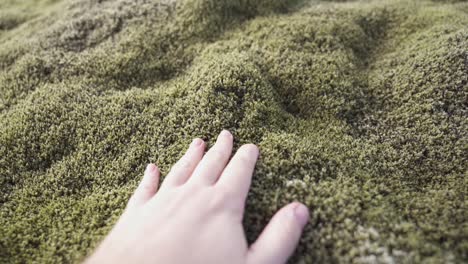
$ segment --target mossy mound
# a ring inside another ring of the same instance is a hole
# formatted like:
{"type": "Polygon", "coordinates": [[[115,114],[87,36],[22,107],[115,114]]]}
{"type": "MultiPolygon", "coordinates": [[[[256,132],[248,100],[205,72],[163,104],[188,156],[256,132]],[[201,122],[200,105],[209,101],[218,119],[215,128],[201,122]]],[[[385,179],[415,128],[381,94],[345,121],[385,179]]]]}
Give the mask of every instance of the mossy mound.
{"type": "Polygon", "coordinates": [[[311,208],[311,219],[291,263],[452,263],[468,261],[468,172],[468,3],[461,1],[363,1],[145,0],[68,0],[0,1],[0,189],[0,263],[65,263],[79,261],[92,250],[113,225],[141,177],[145,164],[155,161],[166,173],[195,136],[211,142],[223,127],[235,134],[236,146],[249,142],[260,145],[261,154],[248,199],[245,224],[249,241],[253,241],[274,212],[289,201],[301,200],[311,208]]]}

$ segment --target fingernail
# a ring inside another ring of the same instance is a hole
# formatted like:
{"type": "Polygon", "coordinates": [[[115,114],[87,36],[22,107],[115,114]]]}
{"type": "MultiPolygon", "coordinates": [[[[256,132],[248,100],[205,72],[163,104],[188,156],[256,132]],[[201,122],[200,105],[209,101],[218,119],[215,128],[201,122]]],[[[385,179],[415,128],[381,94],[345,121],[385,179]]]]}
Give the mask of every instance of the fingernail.
{"type": "Polygon", "coordinates": [[[233,135],[227,130],[223,130],[220,134],[220,136],[230,137],[233,135]]]}
{"type": "Polygon", "coordinates": [[[200,146],[203,142],[203,140],[199,138],[195,138],[192,142],[192,146],[200,146]]]}
{"type": "Polygon", "coordinates": [[[258,157],[259,155],[259,150],[258,146],[257,146],[253,144],[251,144],[252,146],[250,147],[250,151],[255,155],[258,157]]]}
{"type": "Polygon", "coordinates": [[[305,226],[309,220],[309,213],[308,208],[304,205],[300,203],[298,203],[294,208],[294,215],[297,220],[301,225],[301,226],[305,226]]]}
{"type": "Polygon", "coordinates": [[[147,165],[146,171],[148,172],[152,172],[156,170],[156,166],[153,164],[151,163],[147,165]]]}

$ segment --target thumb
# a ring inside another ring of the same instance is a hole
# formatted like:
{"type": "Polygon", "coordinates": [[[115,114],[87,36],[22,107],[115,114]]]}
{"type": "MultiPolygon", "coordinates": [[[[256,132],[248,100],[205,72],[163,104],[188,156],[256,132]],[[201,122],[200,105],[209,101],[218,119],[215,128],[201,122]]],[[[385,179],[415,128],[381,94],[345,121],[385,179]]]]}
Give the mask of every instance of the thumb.
{"type": "Polygon", "coordinates": [[[306,206],[298,202],[294,202],[284,207],[277,212],[263,231],[255,243],[250,246],[247,257],[247,263],[252,264],[261,264],[265,263],[272,264],[284,264],[293,253],[301,236],[303,228],[309,219],[309,213],[306,206]]]}

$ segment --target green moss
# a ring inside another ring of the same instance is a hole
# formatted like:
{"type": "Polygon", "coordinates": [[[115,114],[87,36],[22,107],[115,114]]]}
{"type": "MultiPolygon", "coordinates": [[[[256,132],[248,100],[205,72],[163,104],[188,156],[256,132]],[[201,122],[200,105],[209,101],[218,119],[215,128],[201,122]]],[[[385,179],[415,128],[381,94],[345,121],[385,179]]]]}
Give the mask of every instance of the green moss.
{"type": "Polygon", "coordinates": [[[234,132],[236,147],[249,141],[258,144],[262,153],[254,177],[244,220],[249,241],[253,241],[276,210],[292,200],[302,200],[311,208],[311,219],[291,263],[366,263],[463,262],[468,259],[467,171],[468,31],[468,4],[462,1],[252,1],[170,0],[118,1],[8,1],[0,2],[0,241],[0,262],[76,262],[89,254],[115,222],[140,178],[146,162],[156,162],[166,174],[196,135],[210,142],[224,127],[234,132]]]}

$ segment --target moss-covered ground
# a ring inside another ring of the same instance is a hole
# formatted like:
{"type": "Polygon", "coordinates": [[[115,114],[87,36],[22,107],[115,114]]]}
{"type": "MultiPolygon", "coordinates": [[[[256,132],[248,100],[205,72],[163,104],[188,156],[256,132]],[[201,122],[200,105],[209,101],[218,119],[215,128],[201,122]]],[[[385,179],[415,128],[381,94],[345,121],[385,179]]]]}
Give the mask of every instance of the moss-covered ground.
{"type": "Polygon", "coordinates": [[[147,163],[156,162],[165,174],[195,136],[211,142],[222,128],[230,129],[236,137],[236,146],[250,141],[260,146],[261,154],[248,199],[245,224],[249,241],[253,241],[274,212],[288,201],[301,200],[311,208],[310,222],[290,263],[459,263],[468,261],[468,47],[468,3],[463,1],[388,0],[384,1],[188,0],[1,0],[0,5],[0,263],[67,263],[82,260],[112,227],[137,184],[147,163]]]}

